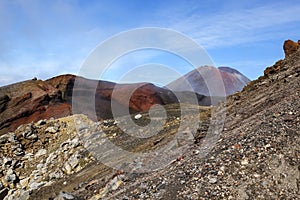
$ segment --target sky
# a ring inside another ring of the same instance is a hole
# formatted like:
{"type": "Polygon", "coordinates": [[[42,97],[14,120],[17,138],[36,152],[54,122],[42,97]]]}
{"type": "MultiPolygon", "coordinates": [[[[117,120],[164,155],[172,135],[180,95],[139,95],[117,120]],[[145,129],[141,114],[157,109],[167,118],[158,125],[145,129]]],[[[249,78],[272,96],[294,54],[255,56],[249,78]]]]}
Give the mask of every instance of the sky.
{"type": "MultiPolygon", "coordinates": [[[[284,1],[266,1],[257,0],[247,1],[225,0],[221,1],[213,0],[208,1],[191,0],[187,1],[177,0],[113,0],[107,1],[103,0],[0,0],[0,86],[36,77],[44,80],[62,74],[79,74],[83,64],[97,46],[117,34],[138,28],[151,27],[163,28],[173,30],[190,38],[201,46],[216,66],[228,66],[238,70],[252,80],[262,75],[265,68],[272,65],[278,60],[284,57],[282,46],[286,39],[297,41],[300,37],[300,2],[288,0],[284,1]]],[[[148,63],[156,63],[153,67],[160,66],[160,73],[151,75],[167,82],[172,79],[168,77],[169,73],[162,66],[167,66],[174,69],[178,75],[183,75],[192,69],[188,62],[169,52],[150,49],[144,49],[129,53],[116,59],[99,78],[118,82],[122,77],[128,81],[148,81],[142,72],[147,74],[152,68],[148,63]],[[128,76],[128,71],[134,71],[142,76],[128,76]],[[141,65],[144,70],[138,70],[141,65]]]]}

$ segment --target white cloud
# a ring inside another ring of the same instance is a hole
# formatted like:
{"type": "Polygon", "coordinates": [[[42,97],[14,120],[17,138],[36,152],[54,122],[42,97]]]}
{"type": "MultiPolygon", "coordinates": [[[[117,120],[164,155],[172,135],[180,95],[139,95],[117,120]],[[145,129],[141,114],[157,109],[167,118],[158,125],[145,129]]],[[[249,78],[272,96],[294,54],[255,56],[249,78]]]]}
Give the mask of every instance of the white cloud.
{"type": "MultiPolygon", "coordinates": [[[[208,49],[212,49],[267,40],[284,36],[287,32],[297,34],[300,25],[293,29],[294,24],[300,24],[300,4],[291,4],[283,2],[267,6],[260,2],[255,2],[256,7],[251,6],[247,9],[235,1],[230,2],[234,5],[231,9],[221,9],[229,2],[209,1],[214,3],[202,2],[197,1],[175,1],[171,4],[163,1],[158,2],[160,9],[144,8],[135,13],[146,11],[149,16],[133,19],[133,15],[126,16],[127,13],[132,12],[124,3],[117,4],[101,1],[93,4],[82,3],[86,6],[79,5],[78,1],[25,1],[0,1],[0,66],[1,70],[0,85],[31,78],[37,76],[44,79],[61,73],[77,73],[83,61],[97,44],[109,36],[127,28],[132,28],[149,24],[155,26],[168,27],[186,34],[208,49]],[[219,9],[214,13],[214,5],[219,9]],[[120,23],[120,18],[125,23],[120,23]]],[[[142,64],[158,56],[145,51],[144,55],[130,56],[111,65],[109,69],[116,73],[126,66],[134,66],[142,64]]],[[[169,49],[174,48],[181,42],[173,38],[157,40],[158,43],[162,43],[169,49]]],[[[115,48],[121,49],[131,45],[132,40],[116,44],[115,48]]],[[[186,45],[183,41],[180,45],[186,49],[186,45]]],[[[229,62],[230,66],[235,66],[234,62],[229,62]]],[[[237,66],[246,66],[242,62],[237,66]]],[[[178,65],[172,63],[174,67],[178,65]]]]}
{"type": "Polygon", "coordinates": [[[300,5],[298,4],[290,5],[280,4],[269,6],[264,6],[247,9],[232,10],[232,12],[226,12],[210,15],[203,15],[199,12],[192,15],[180,13],[181,16],[186,16],[179,23],[170,23],[170,27],[176,30],[181,31],[196,39],[201,44],[206,48],[210,48],[240,44],[252,42],[266,40],[277,37],[284,32],[288,31],[284,25],[288,23],[299,22],[300,20],[300,5]]]}

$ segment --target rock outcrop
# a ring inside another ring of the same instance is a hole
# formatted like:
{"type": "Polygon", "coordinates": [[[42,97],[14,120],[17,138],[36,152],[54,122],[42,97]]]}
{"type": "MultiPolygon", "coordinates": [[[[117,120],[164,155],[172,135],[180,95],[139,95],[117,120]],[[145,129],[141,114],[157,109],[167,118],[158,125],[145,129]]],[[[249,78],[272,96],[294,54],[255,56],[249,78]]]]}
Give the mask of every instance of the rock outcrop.
{"type": "Polygon", "coordinates": [[[66,116],[71,114],[71,106],[67,103],[62,100],[61,92],[46,82],[39,80],[31,80],[6,86],[0,88],[0,135],[9,131],[12,131],[22,124],[29,123],[33,121],[37,121],[41,119],[48,119],[52,117],[57,118],[66,116]]]}
{"type": "MultiPolygon", "coordinates": [[[[294,42],[291,40],[287,40],[284,42],[283,49],[285,54],[285,58],[287,58],[291,56],[295,53],[300,49],[300,40],[298,40],[298,43],[294,42]]],[[[264,76],[271,76],[278,73],[282,70],[285,70],[281,67],[286,64],[285,60],[278,60],[273,66],[267,67],[264,71],[264,76]]]]}
{"type": "Polygon", "coordinates": [[[284,48],[285,58],[286,58],[294,53],[299,49],[300,45],[300,40],[297,41],[299,42],[295,42],[291,40],[286,40],[284,43],[283,50],[284,48]]]}

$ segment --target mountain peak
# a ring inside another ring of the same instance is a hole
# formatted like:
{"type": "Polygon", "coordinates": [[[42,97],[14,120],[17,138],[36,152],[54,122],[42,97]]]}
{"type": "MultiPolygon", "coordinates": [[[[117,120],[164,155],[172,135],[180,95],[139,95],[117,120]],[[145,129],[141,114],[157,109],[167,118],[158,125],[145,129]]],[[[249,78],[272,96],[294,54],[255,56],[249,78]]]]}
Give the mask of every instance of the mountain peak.
{"type": "MultiPolygon", "coordinates": [[[[209,91],[209,87],[205,81],[217,78],[221,76],[223,80],[220,80],[224,83],[225,95],[227,96],[235,93],[242,90],[247,84],[250,80],[245,76],[237,70],[233,69],[233,68],[221,66],[222,67],[217,68],[210,66],[203,66],[205,67],[200,67],[188,73],[176,80],[168,84],[167,87],[174,91],[192,91],[202,95],[209,96],[224,96],[224,92],[220,91],[221,92],[213,91],[209,91]]],[[[219,88],[221,87],[216,85],[215,88],[219,88]]]]}

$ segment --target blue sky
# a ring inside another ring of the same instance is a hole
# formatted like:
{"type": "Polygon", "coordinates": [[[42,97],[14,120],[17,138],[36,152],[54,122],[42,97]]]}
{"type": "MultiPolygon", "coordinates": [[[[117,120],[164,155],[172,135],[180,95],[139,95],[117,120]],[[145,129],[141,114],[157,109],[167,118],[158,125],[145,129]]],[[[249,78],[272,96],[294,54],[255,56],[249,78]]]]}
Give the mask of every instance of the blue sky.
{"type": "MultiPolygon", "coordinates": [[[[273,64],[279,59],[284,57],[282,46],[285,39],[300,40],[300,3],[296,1],[261,1],[257,0],[247,1],[224,0],[194,1],[126,0],[114,0],[108,1],[94,0],[19,0],[0,0],[0,86],[36,77],[40,79],[46,79],[61,74],[70,73],[75,74],[79,72],[81,65],[95,47],[106,39],[123,31],[136,28],[151,27],[158,27],[172,29],[182,33],[191,38],[204,48],[217,66],[229,66],[238,70],[251,79],[255,79],[263,73],[264,68],[273,64]]],[[[108,80],[116,81],[125,71],[140,65],[154,62],[172,66],[182,74],[187,73],[189,68],[185,68],[185,62],[167,54],[148,51],[134,53],[118,60],[107,74],[102,77],[108,80]]]]}

